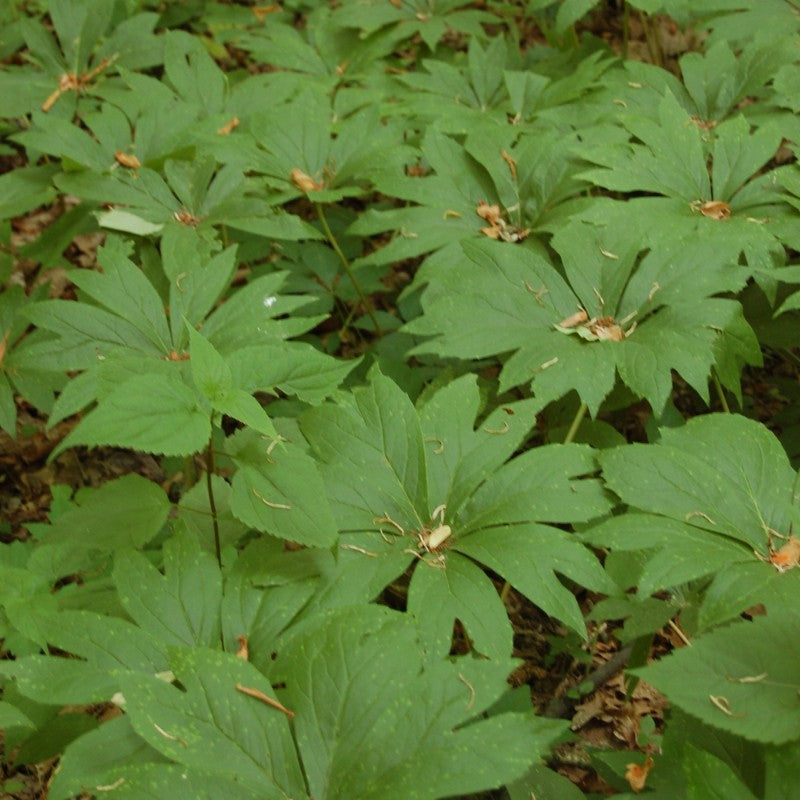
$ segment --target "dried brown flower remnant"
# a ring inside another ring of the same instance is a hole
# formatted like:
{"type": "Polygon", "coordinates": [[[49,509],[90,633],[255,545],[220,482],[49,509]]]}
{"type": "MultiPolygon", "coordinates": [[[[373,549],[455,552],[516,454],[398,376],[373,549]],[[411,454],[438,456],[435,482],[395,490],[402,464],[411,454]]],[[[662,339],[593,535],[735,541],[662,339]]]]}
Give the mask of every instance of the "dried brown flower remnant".
{"type": "Polygon", "coordinates": [[[519,242],[526,238],[531,231],[527,229],[521,229],[508,223],[502,218],[499,206],[495,204],[489,204],[482,199],[476,208],[476,214],[490,224],[485,227],[481,228],[481,232],[489,238],[515,243],[519,242]]]}
{"type": "Polygon", "coordinates": [[[775,567],[777,571],[782,573],[790,570],[796,567],[800,564],[800,539],[792,535],[786,536],[781,536],[774,531],[771,531],[768,544],[769,556],[766,557],[755,551],[758,558],[771,564],[775,567]],[[786,543],[777,550],[772,547],[772,534],[776,535],[784,539],[786,543]]]}
{"type": "Polygon", "coordinates": [[[200,219],[186,209],[180,210],[182,211],[174,212],[173,217],[177,222],[190,227],[195,227],[200,223],[200,219]]]}
{"type": "Polygon", "coordinates": [[[481,200],[476,208],[476,212],[478,216],[490,223],[490,225],[496,225],[500,217],[500,210],[497,204],[489,205],[486,201],[481,200]]]}
{"type": "Polygon", "coordinates": [[[649,772],[654,765],[654,761],[652,757],[648,757],[642,765],[633,763],[626,765],[626,770],[625,777],[634,792],[639,793],[644,789],[649,772]]]}
{"type": "Polygon", "coordinates": [[[577,333],[580,337],[589,341],[611,341],[620,342],[632,334],[636,327],[635,321],[626,331],[623,327],[632,318],[629,316],[619,322],[612,316],[594,317],[589,319],[586,311],[581,308],[578,312],[574,313],[555,325],[556,329],[566,334],[577,333]]]}
{"type": "Polygon", "coordinates": [[[141,164],[137,157],[132,154],[127,154],[122,151],[115,151],[115,159],[120,165],[134,170],[139,168],[141,164]]]}
{"type": "Polygon", "coordinates": [[[695,201],[691,206],[693,210],[698,211],[704,216],[716,220],[725,220],[731,217],[731,210],[729,205],[722,201],[695,201]]]}
{"type": "Polygon", "coordinates": [[[111,64],[116,60],[117,56],[104,58],[95,68],[79,75],[75,73],[62,73],[59,78],[58,86],[46,99],[42,104],[41,109],[45,113],[49,112],[64,92],[71,91],[81,92],[96,77],[111,64]]]}
{"type": "Polygon", "coordinates": [[[612,316],[605,316],[589,322],[586,326],[587,330],[593,334],[598,340],[621,341],[625,338],[625,333],[621,327],[612,316]]]}
{"type": "Polygon", "coordinates": [[[304,192],[317,191],[324,189],[324,184],[320,181],[316,181],[310,176],[298,168],[293,168],[290,173],[290,177],[293,184],[299,189],[304,192]]]}

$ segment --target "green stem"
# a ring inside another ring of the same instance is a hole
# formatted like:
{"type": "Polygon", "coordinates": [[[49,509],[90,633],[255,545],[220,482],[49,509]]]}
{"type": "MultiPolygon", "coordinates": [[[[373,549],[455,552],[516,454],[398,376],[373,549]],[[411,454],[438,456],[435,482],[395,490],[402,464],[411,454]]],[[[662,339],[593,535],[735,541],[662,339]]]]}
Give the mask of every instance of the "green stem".
{"type": "Polygon", "coordinates": [[[213,432],[206,450],[206,483],[213,528],[216,559],[221,570],[222,568],[221,545],[218,517],[213,489],[212,478],[215,473],[215,463],[213,443],[213,432]]]}
{"type": "Polygon", "coordinates": [[[343,252],[328,223],[321,203],[315,203],[316,210],[326,236],[332,248],[338,257],[354,288],[359,298],[374,326],[376,334],[379,336],[383,335],[375,314],[357,279],[347,258],[343,252]]]}
{"type": "Polygon", "coordinates": [[[646,13],[640,10],[639,14],[648,50],[652,63],[657,66],[663,66],[663,62],[656,32],[647,19],[646,13]]]}
{"type": "Polygon", "coordinates": [[[564,440],[564,444],[569,444],[573,441],[584,418],[587,411],[587,405],[583,402],[577,411],[570,427],[564,440]]]}
{"type": "Polygon", "coordinates": [[[716,391],[720,400],[721,405],[724,412],[730,414],[731,412],[729,405],[725,396],[723,388],[715,371],[712,370],[711,376],[716,391]]]}

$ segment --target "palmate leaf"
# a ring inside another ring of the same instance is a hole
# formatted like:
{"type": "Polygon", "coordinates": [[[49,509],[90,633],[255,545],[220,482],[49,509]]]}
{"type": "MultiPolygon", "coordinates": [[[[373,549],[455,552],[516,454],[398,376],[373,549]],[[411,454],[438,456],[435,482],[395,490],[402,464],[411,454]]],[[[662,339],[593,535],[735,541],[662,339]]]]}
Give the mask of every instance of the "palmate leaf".
{"type": "MultiPolygon", "coordinates": [[[[682,199],[688,203],[695,201],[724,201],[737,211],[737,194],[751,177],[774,156],[782,137],[774,125],[766,125],[751,135],[750,125],[743,116],[735,117],[715,126],[705,140],[701,135],[701,128],[680,105],[669,89],[652,115],[622,112],[619,121],[638,142],[593,148],[583,147],[580,155],[602,167],[582,173],[584,177],[595,183],[617,191],[640,191],[682,199]],[[707,148],[712,158],[712,173],[710,177],[706,163],[707,148]]],[[[738,208],[747,208],[746,202],[738,201],[738,208]]]]}
{"type": "Polygon", "coordinates": [[[398,37],[388,30],[381,31],[377,35],[363,36],[354,28],[345,28],[327,6],[318,6],[307,12],[304,26],[301,30],[291,24],[291,15],[286,15],[289,25],[276,14],[271,17],[269,25],[260,26],[243,33],[237,38],[237,45],[252,54],[254,59],[282,69],[282,82],[295,88],[309,85],[312,81],[328,91],[337,86],[340,91],[348,82],[373,80],[383,58],[392,52],[398,37]]]}
{"type": "Polygon", "coordinates": [[[391,25],[393,37],[400,40],[419,35],[431,51],[435,50],[438,41],[450,30],[469,33],[482,39],[485,35],[481,22],[495,22],[495,17],[485,11],[464,7],[470,4],[465,0],[435,0],[422,6],[412,0],[403,0],[399,3],[387,5],[379,0],[362,0],[342,5],[334,16],[335,22],[344,27],[357,28],[365,34],[373,33],[391,25]]]}
{"type": "Polygon", "coordinates": [[[53,452],[53,458],[66,448],[78,445],[126,447],[153,453],[188,456],[203,449],[211,434],[211,416],[200,395],[176,376],[152,373],[130,378],[100,401],[97,408],[85,416],[53,452]]]}
{"type": "Polygon", "coordinates": [[[349,227],[348,233],[364,236],[392,230],[399,233],[390,243],[360,260],[361,264],[383,264],[440,250],[467,238],[486,239],[487,220],[478,215],[480,203],[498,204],[508,235],[522,247],[539,247],[532,237],[525,238],[531,231],[552,225],[566,215],[571,200],[583,186],[575,177],[579,169],[571,155],[572,136],[550,130],[522,133],[516,128],[485,126],[476,131],[471,134],[463,145],[450,137],[429,129],[421,143],[421,155],[435,174],[416,177],[399,174],[382,176],[376,183],[381,192],[416,204],[392,209],[369,209],[349,227]]]}
{"type": "Polygon", "coordinates": [[[126,709],[134,729],[152,748],[192,771],[213,772],[237,781],[248,791],[270,800],[305,796],[304,782],[286,717],[278,711],[236,689],[237,684],[274,698],[274,691],[265,677],[249,663],[231,654],[196,648],[171,651],[170,667],[185,688],[184,692],[160,679],[131,676],[124,678],[122,687],[126,709]]]}
{"type": "MultiPolygon", "coordinates": [[[[774,157],[782,138],[779,126],[768,122],[751,134],[750,123],[741,115],[728,119],[706,132],[700,128],[707,123],[690,116],[668,88],[658,106],[639,114],[634,110],[622,112],[620,122],[638,142],[579,147],[580,156],[602,167],[578,173],[580,177],[615,191],[645,192],[655,197],[629,199],[617,213],[618,221],[630,229],[635,225],[642,240],[659,249],[679,240],[687,256],[692,257],[697,249],[706,248],[712,239],[721,247],[716,263],[720,263],[733,249],[735,265],[741,252],[751,267],[769,271],[784,261],[782,240],[793,241],[794,234],[788,222],[789,212],[777,186],[778,170],[765,175],[760,170],[774,157]]],[[[600,221],[607,211],[598,204],[584,218],[600,221]]],[[[756,277],[768,288],[768,278],[756,277]]]]}
{"type": "Polygon", "coordinates": [[[496,787],[522,774],[560,730],[562,722],[534,718],[526,714],[507,713],[481,720],[481,716],[504,692],[508,661],[459,660],[456,664],[440,658],[425,666],[415,626],[410,619],[382,608],[362,607],[323,616],[280,650],[275,667],[287,679],[285,702],[295,713],[295,730],[311,797],[320,798],[358,797],[362,800],[432,800],[496,787]]]}
{"type": "Polygon", "coordinates": [[[477,128],[487,128],[492,124],[499,127],[506,127],[510,100],[504,76],[506,69],[520,69],[519,53],[501,35],[493,38],[484,50],[477,38],[470,40],[467,61],[457,66],[440,59],[424,59],[421,66],[425,69],[400,76],[398,80],[411,91],[402,96],[401,107],[410,116],[425,122],[433,129],[448,133],[464,134],[477,128]]]}
{"type": "MultiPolygon", "coordinates": [[[[708,397],[707,378],[717,356],[713,347],[730,326],[741,332],[741,309],[735,301],[710,297],[714,293],[742,284],[737,270],[705,269],[700,289],[696,281],[689,292],[688,274],[695,274],[702,261],[682,257],[678,244],[638,259],[637,250],[620,231],[573,223],[564,227],[552,242],[561,255],[569,285],[546,259],[525,249],[491,242],[463,243],[464,255],[444,270],[426,273],[430,285],[422,299],[424,314],[405,326],[409,333],[435,336],[432,340],[418,346],[414,352],[472,359],[509,353],[499,380],[502,388],[529,383],[543,404],[575,390],[594,416],[613,386],[616,375],[660,414],[672,388],[671,369],[675,369],[704,397],[708,397]],[[599,337],[580,323],[562,325],[580,309],[585,310],[587,320],[606,320],[605,324],[615,324],[615,340],[583,340],[599,337]],[[453,324],[469,318],[470,325],[453,324]]],[[[740,359],[758,360],[758,349],[752,334],[735,352],[740,359]]]]}
{"type": "Polygon", "coordinates": [[[508,688],[505,680],[510,662],[471,661],[455,665],[443,659],[424,665],[413,619],[386,609],[366,606],[320,615],[278,648],[277,659],[269,659],[273,672],[287,675],[278,699],[293,715],[292,729],[286,715],[258,697],[276,698],[269,680],[246,660],[202,648],[170,650],[170,666],[181,688],[159,679],[130,673],[120,676],[126,716],[108,723],[107,746],[93,753],[99,734],[90,734],[75,742],[64,756],[64,769],[53,787],[60,799],[83,777],[112,798],[142,796],[166,800],[174,789],[174,766],[181,766],[186,787],[207,780],[198,797],[218,798],[225,787],[246,798],[354,797],[387,800],[412,797],[425,800],[498,786],[521,775],[563,731],[564,723],[511,712],[481,720],[481,716],[508,688]]]}
{"type": "Polygon", "coordinates": [[[766,555],[767,538],[771,530],[786,536],[797,521],[797,503],[794,493],[795,474],[780,443],[765,427],[745,417],[716,414],[696,418],[679,428],[662,430],[660,443],[653,445],[634,445],[600,454],[606,484],[631,506],[686,522],[711,534],[733,538],[766,555]]]}
{"type": "Polygon", "coordinates": [[[760,602],[779,615],[798,577],[796,572],[778,573],[772,564],[763,563],[786,542],[779,537],[790,535],[799,518],[794,489],[796,477],[778,440],[760,424],[738,416],[710,415],[692,420],[681,428],[662,430],[662,440],[657,445],[634,445],[600,454],[606,484],[631,506],[649,513],[619,515],[581,534],[594,545],[619,550],[643,551],[645,562],[639,585],[640,596],[703,577],[711,577],[699,613],[699,625],[704,628],[729,619],[760,602]]]}
{"type": "Polygon", "coordinates": [[[114,9],[100,0],[76,3],[72,0],[52,0],[47,5],[52,23],[52,29],[29,17],[22,18],[20,29],[28,49],[28,58],[41,69],[16,68],[0,73],[0,116],[8,118],[25,116],[48,101],[53,102],[51,113],[70,117],[78,104],[87,105],[86,101],[79,101],[79,93],[71,91],[63,92],[56,98],[53,93],[58,89],[60,76],[66,72],[84,76],[99,67],[105,58],[113,58],[89,85],[88,93],[93,95],[96,83],[121,67],[133,69],[155,66],[161,62],[162,44],[153,32],[159,16],[152,13],[133,15],[114,26],[114,9]],[[58,40],[50,32],[53,28],[58,40]]]}
{"type": "Polygon", "coordinates": [[[113,576],[121,602],[127,613],[145,630],[167,645],[182,646],[213,646],[219,643],[220,627],[220,604],[222,596],[222,578],[213,556],[200,550],[198,544],[187,534],[179,534],[164,544],[164,574],[162,575],[144,555],[132,550],[122,550],[116,555],[113,576]]]}
{"type": "Polygon", "coordinates": [[[337,528],[326,497],[324,486],[315,462],[297,446],[279,441],[276,433],[272,439],[273,447],[264,437],[247,430],[238,432],[226,440],[226,449],[238,467],[232,482],[231,508],[236,517],[254,528],[304,545],[321,547],[330,546],[336,540],[337,528]]]}
{"type": "Polygon", "coordinates": [[[707,723],[752,741],[781,744],[800,739],[800,717],[797,700],[800,683],[800,636],[800,616],[794,607],[785,606],[780,613],[738,622],[695,639],[692,647],[682,649],[646,667],[632,671],[665,693],[670,702],[707,723]]]}
{"type": "Polygon", "coordinates": [[[334,123],[337,115],[326,92],[308,88],[297,97],[276,108],[255,114],[249,120],[242,151],[232,155],[235,159],[244,163],[249,173],[266,175],[276,200],[283,202],[305,195],[314,202],[335,202],[345,197],[362,195],[385,173],[401,173],[405,164],[413,158],[413,150],[403,142],[403,129],[397,122],[381,120],[379,109],[374,106],[363,108],[334,123]]]}
{"type": "Polygon", "coordinates": [[[474,419],[480,405],[474,378],[464,377],[436,393],[417,413],[406,396],[389,380],[376,373],[370,386],[355,393],[354,401],[338,407],[331,405],[308,411],[301,419],[301,427],[321,463],[321,471],[340,533],[339,556],[341,567],[368,597],[380,581],[387,583],[417,560],[408,602],[420,619],[433,652],[447,653],[454,617],[464,622],[478,652],[502,658],[508,653],[508,623],[491,581],[459,554],[491,567],[544,609],[578,631],[585,630],[574,596],[558,581],[557,572],[601,591],[611,586],[595,558],[569,534],[543,523],[585,521],[609,508],[599,483],[582,477],[594,471],[590,450],[577,446],[540,448],[506,463],[532,425],[539,404],[528,401],[497,409],[476,428],[474,419]],[[427,538],[441,523],[451,527],[442,546],[426,547],[427,538]]]}

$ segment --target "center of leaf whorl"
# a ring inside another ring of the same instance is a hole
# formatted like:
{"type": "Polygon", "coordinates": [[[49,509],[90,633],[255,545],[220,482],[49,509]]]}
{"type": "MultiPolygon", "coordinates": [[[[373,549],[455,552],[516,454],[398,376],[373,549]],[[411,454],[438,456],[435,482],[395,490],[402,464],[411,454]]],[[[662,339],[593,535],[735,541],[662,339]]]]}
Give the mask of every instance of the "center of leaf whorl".
{"type": "Polygon", "coordinates": [[[566,334],[575,333],[587,341],[613,341],[618,342],[622,341],[633,333],[636,327],[635,321],[626,331],[623,326],[632,320],[633,314],[618,322],[612,315],[589,318],[588,314],[582,307],[579,311],[567,317],[554,326],[559,331],[566,334]]]}

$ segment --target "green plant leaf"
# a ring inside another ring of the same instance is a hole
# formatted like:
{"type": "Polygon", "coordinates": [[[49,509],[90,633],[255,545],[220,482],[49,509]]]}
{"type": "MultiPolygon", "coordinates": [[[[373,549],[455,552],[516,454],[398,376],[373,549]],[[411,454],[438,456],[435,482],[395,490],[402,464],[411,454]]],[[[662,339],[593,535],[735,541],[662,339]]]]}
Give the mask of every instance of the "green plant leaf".
{"type": "Polygon", "coordinates": [[[166,494],[158,485],[136,474],[130,474],[108,482],[98,489],[85,489],[76,496],[75,503],[66,509],[48,526],[41,525],[36,530],[38,545],[28,560],[28,568],[52,582],[71,573],[79,573],[92,568],[98,555],[104,556],[127,547],[140,548],[157,536],[166,521],[171,506],[166,494]]]}
{"type": "Polygon", "coordinates": [[[347,797],[388,800],[412,797],[424,800],[486,789],[520,776],[562,728],[562,723],[509,712],[474,722],[480,711],[491,705],[504,690],[505,665],[485,661],[453,664],[440,660],[426,668],[422,664],[413,623],[382,608],[346,609],[328,619],[321,619],[278,654],[277,667],[287,674],[286,704],[295,712],[296,736],[312,796],[320,798],[347,797]]]}
{"type": "Polygon", "coordinates": [[[725,763],[710,753],[693,747],[688,743],[685,750],[684,770],[687,780],[687,797],[691,800],[699,800],[707,798],[714,798],[736,800],[756,800],[754,796],[725,763]]]}
{"type": "Polygon", "coordinates": [[[100,401],[97,408],[86,416],[61,443],[53,453],[53,457],[66,448],[81,444],[90,446],[111,445],[170,455],[190,455],[203,449],[211,433],[210,414],[203,408],[199,396],[176,377],[145,374],[128,380],[100,401]]]}
{"type": "Polygon", "coordinates": [[[11,610],[11,615],[20,630],[32,630],[37,638],[86,660],[38,655],[28,656],[13,662],[6,662],[2,668],[3,674],[14,675],[20,694],[42,703],[58,705],[76,705],[109,701],[119,689],[122,674],[131,671],[153,675],[166,669],[167,659],[163,649],[154,637],[124,619],[83,611],[38,612],[34,607],[29,612],[19,606],[11,610]]]}
{"type": "MultiPolygon", "coordinates": [[[[389,578],[402,572],[415,557],[418,561],[411,587],[419,570],[434,571],[438,576],[425,575],[416,607],[423,628],[436,639],[430,645],[438,647],[452,619],[424,620],[425,614],[442,614],[421,599],[431,594],[447,598],[447,605],[462,622],[478,623],[474,608],[495,591],[489,579],[470,571],[457,559],[458,588],[448,580],[449,548],[490,567],[545,610],[583,633],[584,624],[573,595],[556,578],[554,570],[601,591],[612,586],[593,554],[567,533],[537,522],[583,522],[608,510],[608,501],[597,481],[580,478],[596,469],[589,448],[554,446],[535,449],[503,465],[530,427],[538,404],[527,402],[497,409],[477,431],[474,421],[479,399],[474,379],[465,376],[427,400],[420,420],[406,396],[388,379],[376,373],[369,388],[356,393],[356,401],[344,407],[324,406],[305,413],[300,425],[322,463],[321,470],[339,528],[342,556],[361,560],[360,580],[368,587],[385,570],[389,578]],[[436,535],[445,537],[431,549],[426,543],[440,525],[448,525],[436,535]],[[429,585],[436,579],[444,584],[435,590],[429,585]]],[[[475,635],[482,647],[496,647],[500,640],[486,636],[480,625],[475,635]]]]}
{"type": "Polygon", "coordinates": [[[144,335],[164,354],[169,353],[172,344],[163,303],[155,289],[142,272],[123,253],[120,247],[105,246],[98,253],[98,258],[103,268],[103,273],[86,270],[74,270],[70,277],[77,286],[111,312],[133,325],[144,335]]]}
{"type": "Polygon", "coordinates": [[[680,650],[651,665],[632,671],[666,694],[671,703],[707,723],[752,741],[782,744],[800,738],[800,715],[785,712],[796,705],[797,688],[800,684],[800,653],[797,649],[800,616],[788,605],[778,614],[758,617],[751,621],[740,621],[695,639],[692,647],[680,650]]]}
{"type": "Polygon", "coordinates": [[[763,552],[771,530],[784,535],[789,532],[793,516],[795,474],[781,445],[771,432],[756,422],[739,416],[717,414],[693,419],[681,428],[662,430],[662,438],[657,445],[634,445],[600,454],[606,482],[622,499],[634,507],[658,513],[706,532],[711,542],[718,536],[730,537],[763,552]]]}
{"type": "Polygon", "coordinates": [[[436,569],[416,569],[409,589],[407,610],[416,615],[419,621],[422,638],[431,654],[437,657],[444,657],[450,652],[453,638],[453,620],[458,618],[468,632],[472,645],[477,652],[498,659],[506,658],[512,649],[513,630],[504,605],[492,583],[486,580],[483,571],[472,561],[455,552],[447,556],[446,581],[436,569]]]}
{"type": "MultiPolygon", "coordinates": [[[[617,374],[638,396],[646,398],[658,412],[664,407],[672,385],[671,370],[678,370],[703,397],[708,396],[707,379],[716,356],[715,345],[722,332],[734,326],[742,313],[736,303],[722,298],[689,296],[680,273],[701,262],[675,258],[678,247],[662,248],[637,261],[636,247],[625,241],[623,231],[610,231],[570,222],[552,241],[561,254],[569,285],[546,259],[528,249],[495,242],[463,242],[464,256],[449,261],[448,268],[430,276],[430,284],[422,300],[424,313],[404,328],[410,333],[436,337],[416,347],[411,353],[434,353],[440,356],[476,359],[514,351],[504,364],[500,380],[501,389],[528,383],[542,403],[555,400],[575,389],[594,415],[613,387],[617,374]],[[452,320],[471,319],[471,325],[453,325],[452,320]],[[578,311],[587,315],[584,322],[575,322],[578,311]]],[[[730,284],[732,275],[711,274],[704,293],[711,294],[730,284]]],[[[750,350],[736,351],[744,358],[753,358],[750,350]]]]}
{"type": "Polygon", "coordinates": [[[187,325],[190,347],[190,362],[192,377],[196,387],[209,399],[215,408],[229,395],[233,387],[233,382],[231,370],[223,357],[203,335],[199,333],[191,326],[187,325]]]}
{"type": "Polygon", "coordinates": [[[180,689],[156,678],[129,677],[122,680],[126,711],[136,733],[157,751],[191,771],[210,772],[237,782],[247,791],[269,799],[300,797],[306,795],[305,784],[286,716],[278,710],[236,688],[242,686],[274,698],[274,692],[266,678],[249,663],[231,654],[197,648],[173,650],[169,665],[184,687],[180,689]]]}
{"type": "Polygon", "coordinates": [[[326,497],[326,491],[315,462],[297,446],[284,442],[275,434],[271,443],[246,431],[240,431],[227,439],[226,448],[238,468],[232,483],[231,509],[235,516],[253,528],[305,545],[320,547],[329,546],[336,540],[337,530],[335,521],[326,497]]]}
{"type": "Polygon", "coordinates": [[[164,543],[164,572],[163,576],[143,554],[130,550],[120,552],[116,555],[113,575],[121,602],[126,611],[141,627],[166,645],[179,646],[213,646],[219,643],[220,629],[219,609],[222,596],[222,582],[218,567],[212,555],[200,551],[198,544],[186,535],[179,535],[164,543]]]}

